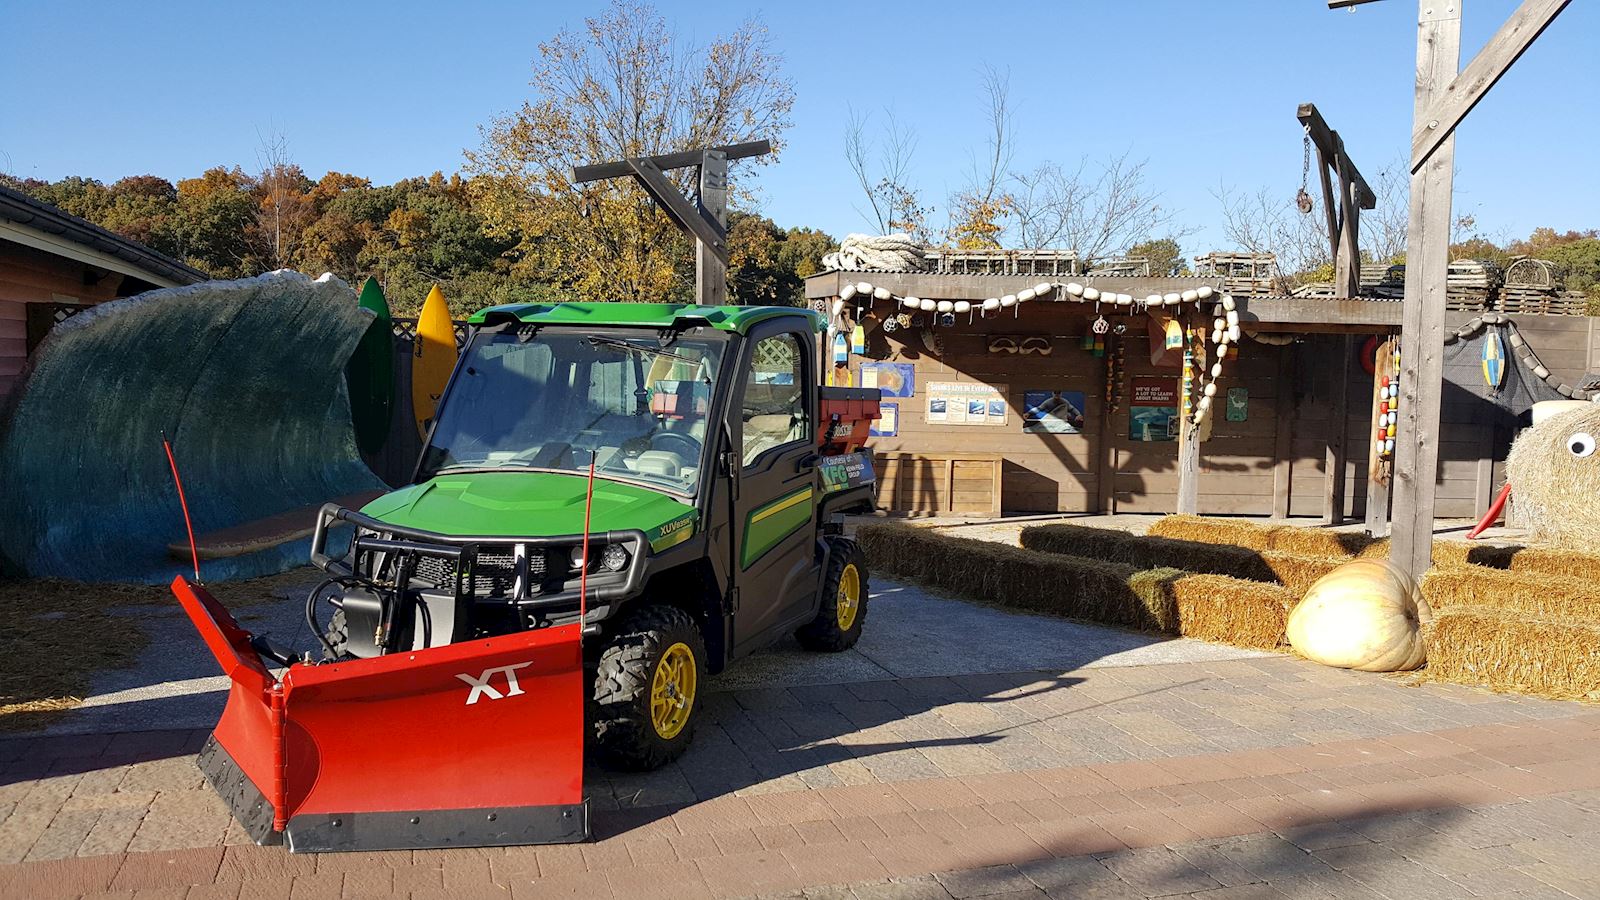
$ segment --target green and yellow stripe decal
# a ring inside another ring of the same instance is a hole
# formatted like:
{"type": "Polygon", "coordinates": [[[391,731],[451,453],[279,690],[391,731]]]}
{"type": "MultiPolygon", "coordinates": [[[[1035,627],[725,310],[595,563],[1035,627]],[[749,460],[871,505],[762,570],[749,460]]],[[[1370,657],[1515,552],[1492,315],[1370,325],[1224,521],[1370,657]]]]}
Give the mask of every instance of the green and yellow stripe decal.
{"type": "Polygon", "coordinates": [[[695,532],[694,526],[698,516],[697,512],[663,524],[646,532],[646,537],[653,551],[658,553],[676,546],[690,539],[695,532]]]}
{"type": "Polygon", "coordinates": [[[812,514],[811,506],[814,494],[813,486],[807,486],[752,511],[747,517],[742,554],[742,567],[746,569],[789,536],[809,522],[812,514]]]}

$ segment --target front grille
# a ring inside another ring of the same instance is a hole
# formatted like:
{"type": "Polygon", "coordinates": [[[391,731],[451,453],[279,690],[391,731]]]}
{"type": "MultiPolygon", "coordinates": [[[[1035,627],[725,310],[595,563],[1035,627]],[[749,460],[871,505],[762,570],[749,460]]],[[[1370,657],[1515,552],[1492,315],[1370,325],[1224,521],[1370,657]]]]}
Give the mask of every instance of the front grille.
{"type": "MultiPolygon", "coordinates": [[[[470,592],[476,596],[489,597],[504,597],[512,594],[516,576],[516,564],[514,548],[508,544],[479,547],[470,592]]],[[[435,588],[453,591],[457,574],[455,563],[438,557],[418,556],[413,578],[435,588]]],[[[528,554],[530,593],[538,593],[546,572],[546,551],[530,547],[528,554]]]]}

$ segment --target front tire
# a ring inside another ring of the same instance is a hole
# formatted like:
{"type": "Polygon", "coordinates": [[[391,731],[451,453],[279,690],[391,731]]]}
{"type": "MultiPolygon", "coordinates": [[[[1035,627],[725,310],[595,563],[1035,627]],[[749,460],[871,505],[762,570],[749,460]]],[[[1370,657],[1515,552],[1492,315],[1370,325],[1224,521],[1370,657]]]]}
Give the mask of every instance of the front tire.
{"type": "Polygon", "coordinates": [[[841,652],[854,646],[859,639],[867,613],[869,588],[865,556],[855,541],[841,537],[830,537],[829,563],[823,589],[823,601],[816,618],[796,632],[796,637],[805,649],[826,652],[841,652]]]}
{"type": "Polygon", "coordinates": [[[640,771],[654,770],[676,759],[686,750],[698,719],[698,688],[706,679],[704,640],[697,623],[688,613],[674,607],[655,605],[642,607],[624,618],[601,650],[590,706],[597,756],[615,768],[640,771]]]}

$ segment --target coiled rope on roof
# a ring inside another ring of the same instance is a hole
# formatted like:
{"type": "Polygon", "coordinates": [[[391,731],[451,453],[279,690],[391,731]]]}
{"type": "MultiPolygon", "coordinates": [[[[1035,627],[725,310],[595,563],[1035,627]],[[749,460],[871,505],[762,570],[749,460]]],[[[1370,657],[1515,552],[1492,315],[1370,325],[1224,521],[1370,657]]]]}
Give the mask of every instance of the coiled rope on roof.
{"type": "Polygon", "coordinates": [[[904,233],[885,235],[849,234],[842,242],[839,250],[825,255],[822,261],[825,268],[835,270],[920,271],[926,268],[928,247],[904,233]]]}

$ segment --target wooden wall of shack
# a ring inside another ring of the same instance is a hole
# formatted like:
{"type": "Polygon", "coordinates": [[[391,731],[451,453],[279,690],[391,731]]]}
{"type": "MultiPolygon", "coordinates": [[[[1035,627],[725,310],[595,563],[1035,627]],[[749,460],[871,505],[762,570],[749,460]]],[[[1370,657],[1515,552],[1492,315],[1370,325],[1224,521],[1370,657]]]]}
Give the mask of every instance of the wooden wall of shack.
{"type": "MultiPolygon", "coordinates": [[[[908,362],[915,370],[915,395],[886,401],[898,404],[898,434],[872,439],[886,486],[882,500],[885,509],[931,508],[981,514],[990,505],[980,486],[981,460],[957,471],[953,497],[939,457],[999,455],[1004,478],[1000,508],[1007,513],[1090,512],[1171,513],[1177,504],[1176,442],[1142,442],[1129,439],[1131,380],[1143,374],[1179,378],[1178,369],[1153,366],[1144,316],[1107,316],[1129,326],[1123,338],[1109,338],[1106,359],[1080,347],[1092,318],[1081,305],[1045,301],[991,318],[935,329],[943,353],[929,353],[916,328],[870,333],[867,356],[850,356],[851,382],[859,384],[862,362],[908,362]],[[1004,425],[952,425],[927,422],[928,385],[936,381],[1003,385],[1008,414],[1004,425]],[[1087,401],[1083,434],[1023,432],[1024,394],[1030,391],[1079,391],[1087,401]],[[1051,354],[989,353],[991,337],[1046,337],[1051,354]],[[1107,408],[1107,377],[1116,339],[1125,342],[1118,406],[1107,408]],[[913,478],[903,454],[932,457],[913,478]]],[[[1209,438],[1202,444],[1198,510],[1203,514],[1323,516],[1326,504],[1328,447],[1340,427],[1334,415],[1343,354],[1351,353],[1346,396],[1343,513],[1358,520],[1365,512],[1372,382],[1356,358],[1368,334],[1299,333],[1293,344],[1278,347],[1245,338],[1218,384],[1218,412],[1209,438]],[[1220,407],[1230,387],[1247,390],[1246,420],[1226,422],[1220,407]]],[[[1516,416],[1483,396],[1480,358],[1475,350],[1446,359],[1437,515],[1462,519],[1479,516],[1503,480],[1503,461],[1515,432],[1516,416]]],[[[1547,366],[1576,384],[1586,371],[1600,371],[1600,320],[1580,317],[1519,317],[1516,324],[1547,366]]],[[[1452,328],[1472,317],[1451,313],[1452,328]]]]}

